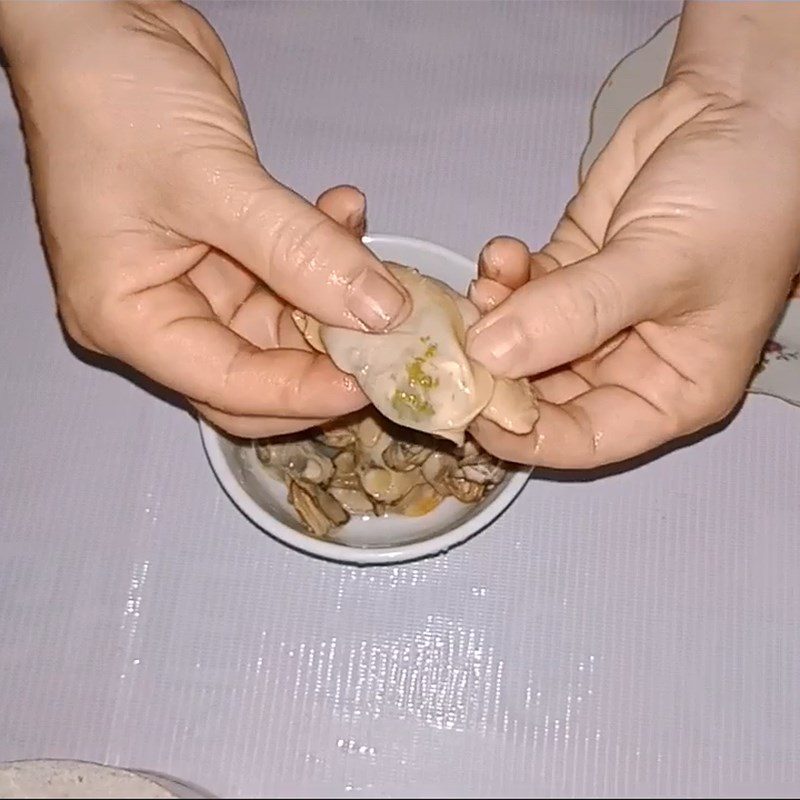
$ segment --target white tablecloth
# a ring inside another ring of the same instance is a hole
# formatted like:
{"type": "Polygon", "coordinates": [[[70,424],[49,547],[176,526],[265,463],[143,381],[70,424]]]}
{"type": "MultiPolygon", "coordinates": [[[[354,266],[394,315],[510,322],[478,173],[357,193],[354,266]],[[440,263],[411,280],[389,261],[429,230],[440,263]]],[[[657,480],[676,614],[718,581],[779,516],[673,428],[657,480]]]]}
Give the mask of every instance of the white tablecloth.
{"type": "MultiPolygon", "coordinates": [[[[540,477],[494,527],[444,557],[400,567],[362,569],[322,563],[289,550],[251,526],[222,494],[206,462],[190,415],[113,372],[84,365],[69,352],[56,325],[51,290],[36,232],[15,113],[3,87],[0,111],[0,759],[71,757],[162,771],[224,796],[617,796],[793,793],[800,785],[800,412],[768,397],[752,398],[727,430],[629,472],[587,482],[540,477]]],[[[220,32],[237,68],[262,156],[275,174],[308,196],[337,181],[356,182],[369,193],[372,229],[432,239],[472,257],[489,236],[505,231],[541,244],[573,190],[593,96],[611,67],[679,8],[675,3],[248,3],[202,4],[220,32]]]]}

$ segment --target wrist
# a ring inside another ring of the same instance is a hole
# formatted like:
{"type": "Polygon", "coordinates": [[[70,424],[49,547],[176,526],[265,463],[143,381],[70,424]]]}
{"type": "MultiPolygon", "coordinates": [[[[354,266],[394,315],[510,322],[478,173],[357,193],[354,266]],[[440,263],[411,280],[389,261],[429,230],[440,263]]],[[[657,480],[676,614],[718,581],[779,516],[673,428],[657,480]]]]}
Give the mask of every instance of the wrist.
{"type": "Polygon", "coordinates": [[[800,95],[797,91],[797,76],[800,72],[800,3],[786,2],[698,2],[690,0],[685,5],[677,41],[667,73],[666,82],[677,81],[685,83],[704,95],[723,98],[730,104],[741,104],[764,110],[793,129],[800,130],[800,95]]]}

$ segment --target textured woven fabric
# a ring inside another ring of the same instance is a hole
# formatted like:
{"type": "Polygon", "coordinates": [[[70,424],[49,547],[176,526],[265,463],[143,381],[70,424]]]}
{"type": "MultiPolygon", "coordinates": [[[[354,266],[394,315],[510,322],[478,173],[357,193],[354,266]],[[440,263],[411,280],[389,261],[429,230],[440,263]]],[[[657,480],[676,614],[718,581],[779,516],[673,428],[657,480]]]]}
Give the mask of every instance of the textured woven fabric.
{"type": "MultiPolygon", "coordinates": [[[[774,399],[754,396],[725,431],[627,472],[584,481],[540,475],[495,526],[445,556],[406,566],[362,569],[319,562],[282,546],[250,525],[223,495],[206,463],[193,419],[116,373],[87,366],[71,355],[60,334],[32,211],[15,113],[3,84],[0,96],[0,242],[0,759],[70,757],[155,770],[198,784],[222,796],[568,796],[794,794],[800,785],[800,527],[800,413],[774,399]]],[[[546,237],[574,187],[593,97],[611,67],[679,8],[676,3],[402,2],[248,3],[200,4],[224,38],[238,71],[262,157],[276,175],[310,197],[332,182],[353,181],[369,193],[372,229],[431,239],[472,257],[486,238],[504,231],[538,244],[546,237]]]]}

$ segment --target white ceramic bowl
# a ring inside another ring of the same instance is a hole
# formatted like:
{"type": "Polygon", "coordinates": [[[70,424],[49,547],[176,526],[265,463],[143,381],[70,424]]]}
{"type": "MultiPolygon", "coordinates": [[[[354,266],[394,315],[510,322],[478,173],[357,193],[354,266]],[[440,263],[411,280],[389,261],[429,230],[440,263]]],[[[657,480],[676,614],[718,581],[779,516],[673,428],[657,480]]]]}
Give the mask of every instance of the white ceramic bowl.
{"type": "MultiPolygon", "coordinates": [[[[502,482],[478,504],[468,507],[449,497],[430,514],[415,519],[396,516],[367,519],[352,519],[336,533],[336,541],[316,539],[305,531],[287,500],[285,486],[269,477],[260,466],[251,447],[230,440],[201,420],[200,427],[204,446],[213,470],[226,493],[244,514],[259,527],[291,547],[325,559],[360,564],[385,564],[413,560],[445,551],[482,530],[499,516],[522,490],[531,473],[528,469],[510,471],[502,482]]],[[[382,259],[409,265],[444,281],[459,291],[466,291],[475,269],[471,261],[440,246],[420,240],[390,235],[369,235],[363,241],[382,259]]]]}

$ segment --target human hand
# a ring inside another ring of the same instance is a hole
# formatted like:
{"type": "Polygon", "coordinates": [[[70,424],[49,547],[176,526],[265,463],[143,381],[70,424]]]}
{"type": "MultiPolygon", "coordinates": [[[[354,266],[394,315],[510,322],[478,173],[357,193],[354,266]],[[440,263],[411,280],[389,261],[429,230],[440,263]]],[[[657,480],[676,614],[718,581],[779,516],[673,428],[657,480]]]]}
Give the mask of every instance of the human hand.
{"type": "Polygon", "coordinates": [[[353,235],[269,176],[258,161],[232,66],[219,39],[200,14],[182,3],[8,3],[0,3],[0,41],[9,61],[9,73],[22,118],[43,239],[52,266],[59,309],[67,332],[86,348],[118,358],[162,384],[185,395],[202,414],[227,431],[244,436],[261,436],[298,430],[361,407],[366,401],[353,379],[339,372],[326,357],[310,352],[292,323],[283,301],[331,324],[384,331],[403,319],[409,308],[406,293],[378,260],[353,235]]]}
{"type": "Polygon", "coordinates": [[[702,428],[726,416],[742,396],[765,341],[786,300],[800,257],[800,108],[793,82],[800,59],[796,34],[800,13],[797,4],[689,4],[685,12],[676,50],[663,88],[631,110],[589,173],[546,247],[531,258],[522,243],[504,239],[489,243],[481,258],[480,276],[470,296],[487,314],[468,334],[468,352],[496,374],[512,377],[531,375],[543,401],[537,430],[529,437],[512,436],[484,420],[476,420],[473,432],[483,446],[506,459],[552,467],[587,468],[632,457],[667,441],[702,428]]]}

